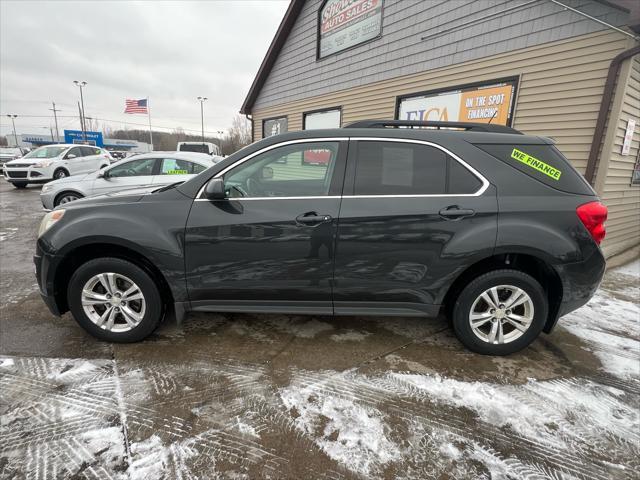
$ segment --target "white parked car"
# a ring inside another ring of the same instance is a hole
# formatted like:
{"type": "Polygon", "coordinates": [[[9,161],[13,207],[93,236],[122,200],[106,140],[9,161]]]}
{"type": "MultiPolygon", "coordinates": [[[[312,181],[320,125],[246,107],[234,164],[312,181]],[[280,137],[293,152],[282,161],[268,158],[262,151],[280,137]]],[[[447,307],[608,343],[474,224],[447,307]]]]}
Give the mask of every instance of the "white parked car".
{"type": "Polygon", "coordinates": [[[35,149],[21,158],[5,163],[4,167],[6,180],[13,184],[17,188],[23,188],[30,184],[36,184],[45,183],[55,179],[61,179],[69,176],[94,172],[110,164],[111,158],[107,150],[97,147],[85,145],[59,144],[45,146],[35,149]]]}
{"type": "Polygon", "coordinates": [[[3,168],[6,162],[20,158],[27,152],[20,147],[0,147],[0,168],[3,168]]]}
{"type": "Polygon", "coordinates": [[[216,163],[218,159],[206,154],[190,152],[154,152],[134,156],[121,160],[102,170],[85,175],[71,177],[53,181],[43,186],[40,196],[44,208],[49,210],[61,204],[67,203],[87,196],[110,193],[133,188],[148,188],[153,189],[188,180],[216,163]]]}
{"type": "Polygon", "coordinates": [[[177,151],[186,152],[196,152],[205,153],[214,156],[220,156],[220,150],[218,145],[210,142],[179,142],[177,145],[177,151]]]}

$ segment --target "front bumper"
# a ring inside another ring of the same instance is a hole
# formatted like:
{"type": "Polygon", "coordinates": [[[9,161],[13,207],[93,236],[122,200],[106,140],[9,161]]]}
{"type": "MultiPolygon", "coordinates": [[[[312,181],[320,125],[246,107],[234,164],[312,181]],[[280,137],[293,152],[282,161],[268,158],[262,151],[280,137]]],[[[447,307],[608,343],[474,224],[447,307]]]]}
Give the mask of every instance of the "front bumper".
{"type": "Polygon", "coordinates": [[[12,182],[41,183],[45,183],[52,180],[52,176],[48,169],[31,167],[27,168],[11,168],[6,165],[4,167],[4,175],[6,180],[12,182]]]}
{"type": "Polygon", "coordinates": [[[57,301],[54,286],[54,275],[55,267],[59,261],[58,257],[44,252],[38,241],[36,253],[34,257],[35,271],[40,294],[44,302],[54,316],[61,316],[61,312],[57,301]]]}

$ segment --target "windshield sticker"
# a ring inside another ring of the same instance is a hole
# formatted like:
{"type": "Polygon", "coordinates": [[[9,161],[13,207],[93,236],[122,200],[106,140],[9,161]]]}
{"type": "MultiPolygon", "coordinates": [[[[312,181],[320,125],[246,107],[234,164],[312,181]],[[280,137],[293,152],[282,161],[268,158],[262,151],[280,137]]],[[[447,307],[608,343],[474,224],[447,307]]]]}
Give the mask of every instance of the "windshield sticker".
{"type": "Polygon", "coordinates": [[[188,174],[188,171],[186,170],[182,170],[174,169],[166,172],[167,175],[177,175],[188,174]]]}
{"type": "Polygon", "coordinates": [[[561,175],[561,171],[536,158],[531,156],[526,153],[514,148],[511,154],[511,157],[540,172],[550,177],[555,180],[559,180],[561,175]]]}

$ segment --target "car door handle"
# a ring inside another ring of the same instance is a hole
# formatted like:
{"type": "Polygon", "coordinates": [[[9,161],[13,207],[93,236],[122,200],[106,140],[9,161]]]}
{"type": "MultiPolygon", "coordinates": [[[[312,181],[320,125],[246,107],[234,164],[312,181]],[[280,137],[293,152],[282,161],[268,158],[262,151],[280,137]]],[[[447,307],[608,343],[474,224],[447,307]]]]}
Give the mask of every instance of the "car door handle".
{"type": "Polygon", "coordinates": [[[475,211],[471,209],[463,209],[457,206],[458,205],[454,205],[440,210],[439,215],[445,219],[450,220],[456,220],[475,215],[475,211]]]}
{"type": "Polygon", "coordinates": [[[333,219],[330,215],[320,215],[315,212],[307,212],[296,217],[296,222],[300,225],[309,226],[313,226],[329,222],[333,219]]]}

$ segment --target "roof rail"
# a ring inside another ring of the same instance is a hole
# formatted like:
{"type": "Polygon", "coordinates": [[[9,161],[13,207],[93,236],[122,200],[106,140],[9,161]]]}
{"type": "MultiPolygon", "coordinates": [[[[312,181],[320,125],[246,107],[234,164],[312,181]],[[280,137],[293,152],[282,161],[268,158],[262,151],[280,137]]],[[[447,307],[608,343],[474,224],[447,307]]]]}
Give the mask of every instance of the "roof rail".
{"type": "Polygon", "coordinates": [[[496,124],[475,123],[467,122],[431,121],[402,120],[362,120],[347,125],[343,128],[396,128],[400,127],[419,128],[433,128],[437,129],[448,128],[457,128],[477,132],[505,133],[514,134],[522,134],[522,132],[507,126],[496,124]]]}

